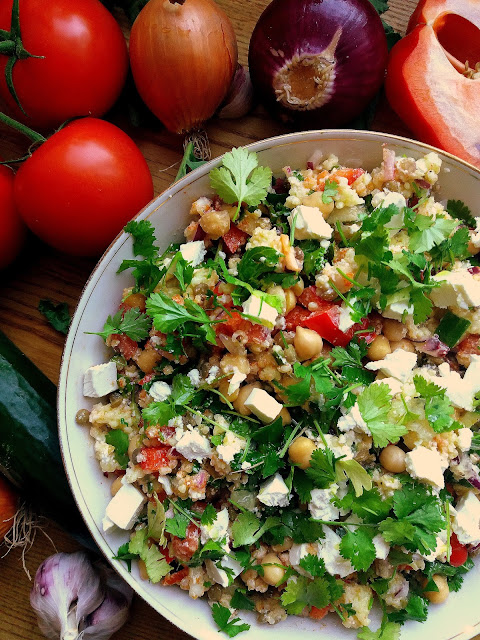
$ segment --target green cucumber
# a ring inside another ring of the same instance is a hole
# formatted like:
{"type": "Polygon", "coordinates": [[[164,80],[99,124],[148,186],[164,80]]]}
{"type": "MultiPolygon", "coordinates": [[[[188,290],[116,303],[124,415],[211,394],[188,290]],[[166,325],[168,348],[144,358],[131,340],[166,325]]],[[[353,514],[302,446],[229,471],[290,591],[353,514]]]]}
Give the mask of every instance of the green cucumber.
{"type": "Polygon", "coordinates": [[[457,345],[464,335],[472,323],[468,320],[457,316],[448,310],[443,317],[438,326],[436,332],[440,341],[447,345],[448,347],[452,348],[457,345]]]}
{"type": "Polygon", "coordinates": [[[85,545],[95,549],[95,545],[81,518],[71,493],[63,467],[57,432],[56,387],[0,330],[0,469],[21,491],[25,499],[54,520],[85,545]]]}

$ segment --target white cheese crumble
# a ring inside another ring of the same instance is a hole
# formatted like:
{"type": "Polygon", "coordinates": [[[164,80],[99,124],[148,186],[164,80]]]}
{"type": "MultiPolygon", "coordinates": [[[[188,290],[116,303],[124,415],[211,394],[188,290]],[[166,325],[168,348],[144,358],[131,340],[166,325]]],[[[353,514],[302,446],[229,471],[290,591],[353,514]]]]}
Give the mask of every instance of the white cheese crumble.
{"type": "Polygon", "coordinates": [[[378,371],[379,370],[387,376],[392,377],[404,383],[411,377],[412,371],[417,362],[417,354],[400,349],[399,349],[391,353],[386,355],[384,359],[367,363],[364,368],[374,371],[378,371]]]}
{"type": "Polygon", "coordinates": [[[427,448],[423,446],[419,446],[406,454],[406,469],[412,478],[421,480],[441,489],[445,486],[443,473],[448,465],[439,452],[427,448]]]}
{"type": "Polygon", "coordinates": [[[458,540],[461,544],[476,544],[480,543],[480,502],[473,492],[469,491],[466,495],[462,496],[458,501],[455,507],[455,512],[452,527],[457,536],[458,540]]]}
{"type": "Polygon", "coordinates": [[[432,277],[432,280],[440,282],[440,286],[433,289],[430,293],[430,297],[435,306],[440,308],[457,307],[461,309],[468,309],[472,307],[478,307],[480,304],[480,281],[472,274],[468,270],[450,271],[442,271],[432,277]]]}
{"type": "Polygon", "coordinates": [[[224,539],[227,535],[229,523],[229,516],[227,508],[224,508],[218,512],[214,521],[210,524],[200,526],[201,534],[201,541],[203,545],[210,539],[216,541],[224,539]]]}
{"type": "Polygon", "coordinates": [[[267,506],[271,506],[286,507],[290,500],[290,491],[279,473],[276,473],[274,476],[261,485],[260,490],[257,496],[258,500],[267,506]]]}
{"type": "Polygon", "coordinates": [[[154,401],[162,402],[166,400],[171,394],[172,390],[170,385],[163,381],[157,381],[152,384],[148,393],[152,397],[154,401]]]}
{"type": "Polygon", "coordinates": [[[100,398],[118,389],[117,378],[117,368],[115,362],[109,362],[89,367],[84,374],[83,387],[83,395],[87,397],[100,398]]]}
{"type": "Polygon", "coordinates": [[[224,437],[222,444],[217,446],[217,454],[223,461],[229,464],[233,461],[235,455],[243,450],[246,444],[246,440],[231,431],[227,431],[224,437]]]}
{"type": "Polygon", "coordinates": [[[331,238],[333,231],[332,227],[326,222],[319,208],[301,205],[294,208],[288,218],[291,230],[294,227],[294,236],[296,240],[313,239],[327,239],[331,238]]]}
{"type": "Polygon", "coordinates": [[[203,262],[206,252],[205,244],[203,240],[189,242],[181,245],[180,244],[179,250],[183,258],[194,266],[197,266],[203,262]]]}
{"type": "Polygon", "coordinates": [[[272,422],[274,420],[278,417],[283,407],[283,405],[275,400],[276,399],[264,390],[256,388],[251,391],[251,392],[245,402],[245,407],[249,409],[261,420],[266,423],[272,422]]]}
{"type": "Polygon", "coordinates": [[[210,455],[211,451],[209,440],[196,431],[186,431],[183,435],[175,447],[178,452],[189,461],[197,460],[201,462],[202,460],[210,455]]]}
{"type": "Polygon", "coordinates": [[[269,328],[273,328],[275,324],[278,315],[278,311],[259,297],[253,294],[242,304],[244,313],[249,316],[256,318],[259,323],[269,328]]]}

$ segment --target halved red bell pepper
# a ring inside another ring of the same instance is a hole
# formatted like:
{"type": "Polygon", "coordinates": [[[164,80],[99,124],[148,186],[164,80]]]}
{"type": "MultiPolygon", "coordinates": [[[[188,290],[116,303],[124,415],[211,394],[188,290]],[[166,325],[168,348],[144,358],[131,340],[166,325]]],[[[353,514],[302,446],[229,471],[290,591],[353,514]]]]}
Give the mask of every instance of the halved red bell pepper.
{"type": "Polygon", "coordinates": [[[480,3],[476,0],[422,0],[412,16],[407,35],[394,46],[390,54],[385,88],[388,99],[392,107],[419,139],[446,150],[480,168],[480,80],[467,77],[463,74],[467,60],[471,69],[480,61],[480,3]]]}

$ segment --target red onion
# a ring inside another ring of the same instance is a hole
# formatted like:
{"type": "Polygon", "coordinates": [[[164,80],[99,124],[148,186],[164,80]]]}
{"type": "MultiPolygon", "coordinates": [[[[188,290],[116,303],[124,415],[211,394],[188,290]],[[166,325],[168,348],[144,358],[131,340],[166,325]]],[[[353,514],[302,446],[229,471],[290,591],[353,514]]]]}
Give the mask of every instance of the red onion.
{"type": "Polygon", "coordinates": [[[379,89],[384,79],[387,55],[387,43],[381,20],[369,0],[273,0],[260,17],[252,35],[249,50],[249,65],[252,82],[260,100],[286,120],[294,120],[302,126],[317,128],[345,124],[361,113],[379,89]]]}
{"type": "Polygon", "coordinates": [[[383,176],[385,181],[389,181],[394,180],[395,174],[395,152],[389,149],[384,145],[383,148],[383,176]]]}
{"type": "Polygon", "coordinates": [[[434,357],[443,357],[449,353],[450,349],[447,345],[440,341],[440,340],[436,334],[430,338],[428,338],[425,342],[417,344],[416,347],[418,350],[434,357]]]}

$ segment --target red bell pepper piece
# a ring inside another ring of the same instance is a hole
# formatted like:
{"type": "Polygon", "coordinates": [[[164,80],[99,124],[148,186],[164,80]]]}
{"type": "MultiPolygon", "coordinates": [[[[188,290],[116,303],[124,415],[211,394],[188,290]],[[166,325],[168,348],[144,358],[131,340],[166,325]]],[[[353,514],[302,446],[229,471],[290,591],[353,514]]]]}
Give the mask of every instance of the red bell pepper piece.
{"type": "Polygon", "coordinates": [[[127,360],[131,359],[135,354],[137,352],[138,346],[137,342],[136,342],[125,334],[112,334],[111,339],[113,341],[118,341],[118,344],[114,348],[115,350],[120,352],[125,358],[127,360]]]}
{"type": "Polygon", "coordinates": [[[172,447],[168,445],[158,445],[160,446],[143,447],[140,452],[140,465],[143,470],[152,472],[153,471],[157,471],[163,468],[169,468],[171,460],[175,458],[175,456],[171,454],[172,447]]]}
{"type": "Polygon", "coordinates": [[[187,566],[174,573],[171,573],[164,577],[162,584],[166,586],[177,584],[187,576],[189,571],[187,566]]]}
{"type": "Polygon", "coordinates": [[[473,68],[478,60],[478,37],[480,26],[480,13],[478,9],[478,0],[421,0],[410,21],[407,35],[394,46],[390,54],[385,87],[387,96],[391,106],[419,139],[446,150],[480,168],[480,120],[478,116],[480,100],[480,85],[478,81],[464,75],[466,60],[473,68]]]}
{"type": "Polygon", "coordinates": [[[249,237],[248,234],[241,230],[232,223],[229,230],[222,238],[224,245],[230,254],[234,254],[238,249],[246,243],[249,237]]]}
{"type": "Polygon", "coordinates": [[[285,317],[285,321],[286,325],[285,327],[287,331],[291,331],[295,330],[297,326],[303,326],[303,321],[309,317],[313,313],[302,307],[298,305],[288,313],[285,317]]]}
{"type": "Polygon", "coordinates": [[[468,552],[465,546],[459,542],[457,537],[455,533],[452,533],[450,539],[450,545],[451,549],[449,562],[451,566],[458,567],[464,564],[468,557],[468,552]]]}

